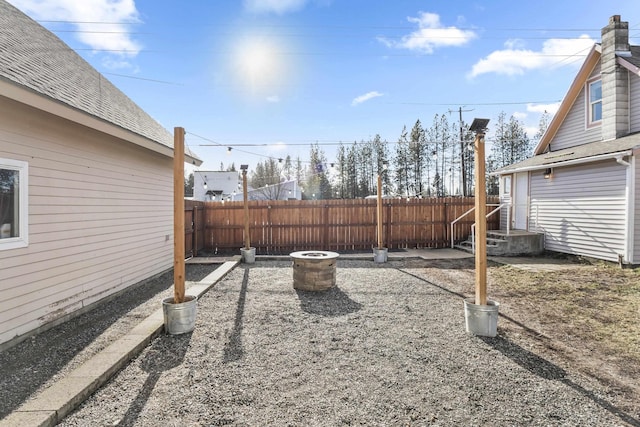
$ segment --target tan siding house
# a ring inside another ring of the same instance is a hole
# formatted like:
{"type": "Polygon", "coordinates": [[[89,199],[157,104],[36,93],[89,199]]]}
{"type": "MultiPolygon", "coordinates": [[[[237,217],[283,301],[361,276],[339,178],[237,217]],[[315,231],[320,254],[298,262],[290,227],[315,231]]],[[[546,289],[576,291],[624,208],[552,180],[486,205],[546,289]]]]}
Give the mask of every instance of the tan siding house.
{"type": "MultiPolygon", "coordinates": [[[[527,186],[511,186],[511,192],[506,198],[506,191],[501,189],[503,203],[519,200],[527,200],[525,228],[545,233],[545,249],[628,264],[640,264],[640,217],[639,163],[637,157],[640,153],[640,46],[629,46],[628,23],[624,22],[616,14],[602,30],[602,43],[595,45],[587,57],[531,159],[496,170],[493,174],[500,176],[501,186],[524,174],[529,177],[527,186]]],[[[512,217],[510,225],[513,229],[515,224],[512,217]]],[[[510,212],[518,210],[509,205],[510,212]]],[[[507,229],[507,221],[500,226],[507,229]]]]}
{"type": "MultiPolygon", "coordinates": [[[[11,345],[32,333],[56,324],[91,307],[93,303],[172,267],[173,255],[173,140],[171,135],[55,36],[4,1],[0,0],[0,173],[1,219],[4,233],[0,237],[0,348],[11,345]],[[23,203],[18,196],[27,196],[23,203]]],[[[201,163],[193,154],[188,153],[186,161],[201,163]]]]}

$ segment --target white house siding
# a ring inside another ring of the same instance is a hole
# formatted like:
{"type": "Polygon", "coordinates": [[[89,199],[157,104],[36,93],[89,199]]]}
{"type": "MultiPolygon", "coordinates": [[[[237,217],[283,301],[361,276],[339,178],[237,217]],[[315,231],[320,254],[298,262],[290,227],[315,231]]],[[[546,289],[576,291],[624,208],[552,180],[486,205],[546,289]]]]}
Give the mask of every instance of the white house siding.
{"type": "Polygon", "coordinates": [[[556,135],[551,144],[551,151],[555,151],[601,140],[601,130],[600,125],[586,130],[585,101],[586,91],[583,87],[574,104],[571,108],[564,121],[560,126],[556,135]]]}
{"type": "Polygon", "coordinates": [[[52,116],[0,97],[0,157],[26,161],[29,165],[29,247],[0,251],[0,344],[40,327],[45,327],[73,312],[142,280],[172,267],[173,239],[173,200],[172,159],[52,116]]]}
{"type": "Polygon", "coordinates": [[[500,204],[506,206],[500,210],[500,230],[506,230],[510,219],[511,219],[511,215],[509,215],[509,211],[511,208],[511,199],[510,195],[500,194],[500,204]]]}
{"type": "Polygon", "coordinates": [[[580,255],[618,262],[618,254],[624,254],[626,233],[625,217],[626,207],[626,169],[612,160],[607,161],[572,167],[554,168],[552,179],[544,179],[542,171],[533,172],[530,191],[531,205],[530,217],[537,219],[538,229],[545,233],[545,248],[554,251],[580,255]]]}
{"type": "Polygon", "coordinates": [[[640,77],[634,74],[630,73],[630,98],[631,102],[630,109],[630,131],[631,133],[640,131],[640,77]]]}

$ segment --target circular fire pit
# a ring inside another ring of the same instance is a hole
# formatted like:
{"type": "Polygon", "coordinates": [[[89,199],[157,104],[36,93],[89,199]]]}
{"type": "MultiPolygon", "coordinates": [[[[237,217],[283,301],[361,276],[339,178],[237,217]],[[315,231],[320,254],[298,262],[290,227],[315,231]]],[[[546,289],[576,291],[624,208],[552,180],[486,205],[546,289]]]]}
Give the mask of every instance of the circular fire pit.
{"type": "Polygon", "coordinates": [[[324,251],[300,251],[289,254],[293,260],[293,285],[294,289],[309,291],[321,291],[329,289],[335,285],[336,279],[336,260],[339,256],[339,253],[324,251]]]}

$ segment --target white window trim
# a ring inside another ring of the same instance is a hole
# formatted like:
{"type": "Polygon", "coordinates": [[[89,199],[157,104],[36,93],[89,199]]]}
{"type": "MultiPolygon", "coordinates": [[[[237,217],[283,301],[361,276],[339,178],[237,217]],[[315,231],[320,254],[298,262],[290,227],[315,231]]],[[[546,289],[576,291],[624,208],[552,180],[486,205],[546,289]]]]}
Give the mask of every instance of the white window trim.
{"type": "Polygon", "coordinates": [[[506,196],[510,196],[511,195],[512,187],[511,189],[512,183],[512,175],[505,175],[503,177],[502,194],[506,196]]]}
{"type": "MultiPolygon", "coordinates": [[[[601,125],[602,121],[602,117],[598,120],[592,120],[592,104],[590,95],[591,93],[591,85],[597,81],[601,81],[601,77],[598,76],[591,79],[589,79],[586,83],[586,128],[592,128],[601,125]]],[[[602,108],[603,102],[603,98],[601,97],[599,102],[602,108]]]]}
{"type": "Polygon", "coordinates": [[[0,239],[0,251],[5,250],[27,247],[28,243],[28,190],[29,186],[28,181],[28,162],[0,158],[0,169],[4,169],[15,170],[19,172],[20,191],[19,196],[19,210],[20,214],[19,221],[19,237],[0,239]]]}

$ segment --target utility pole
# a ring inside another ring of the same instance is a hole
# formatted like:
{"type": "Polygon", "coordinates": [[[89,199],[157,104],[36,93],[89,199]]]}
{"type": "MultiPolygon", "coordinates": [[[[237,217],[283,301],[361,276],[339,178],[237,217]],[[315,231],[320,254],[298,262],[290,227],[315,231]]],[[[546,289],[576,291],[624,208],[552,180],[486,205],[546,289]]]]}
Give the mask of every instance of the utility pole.
{"type": "MultiPolygon", "coordinates": [[[[463,110],[462,106],[458,108],[459,118],[460,145],[461,172],[461,185],[462,189],[461,192],[462,196],[467,197],[467,182],[466,169],[465,158],[464,141],[463,137],[464,135],[463,128],[462,113],[474,111],[474,109],[463,110]]],[[[453,112],[449,109],[449,113],[453,112]]]]}

